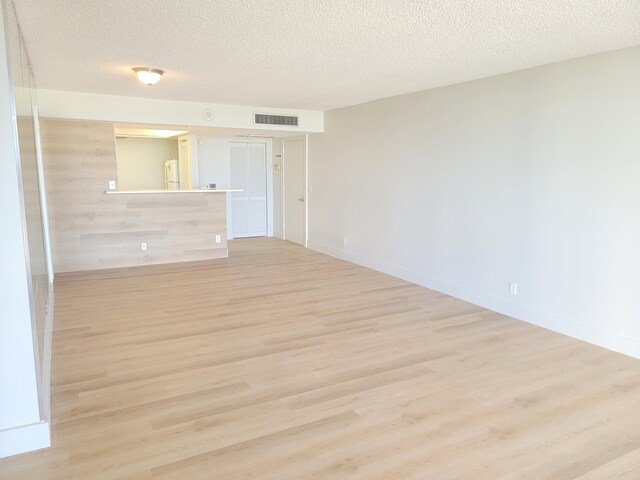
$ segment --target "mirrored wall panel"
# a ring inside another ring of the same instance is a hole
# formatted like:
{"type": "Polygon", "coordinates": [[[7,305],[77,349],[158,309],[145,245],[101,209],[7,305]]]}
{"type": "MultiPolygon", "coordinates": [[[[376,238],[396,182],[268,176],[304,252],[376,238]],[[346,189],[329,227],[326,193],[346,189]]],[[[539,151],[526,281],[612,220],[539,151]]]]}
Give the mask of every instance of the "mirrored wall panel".
{"type": "Polygon", "coordinates": [[[50,343],[47,338],[51,331],[51,325],[46,323],[51,321],[53,315],[48,315],[52,281],[47,271],[47,253],[45,242],[43,199],[44,186],[39,180],[39,169],[36,140],[37,120],[34,116],[34,107],[37,102],[37,91],[27,52],[12,5],[8,4],[8,39],[11,64],[20,159],[20,169],[22,178],[23,212],[26,233],[25,244],[28,254],[31,279],[31,298],[32,318],[34,326],[34,342],[36,350],[39,379],[41,383],[41,416],[47,416],[46,409],[48,402],[44,396],[48,396],[50,343]]]}

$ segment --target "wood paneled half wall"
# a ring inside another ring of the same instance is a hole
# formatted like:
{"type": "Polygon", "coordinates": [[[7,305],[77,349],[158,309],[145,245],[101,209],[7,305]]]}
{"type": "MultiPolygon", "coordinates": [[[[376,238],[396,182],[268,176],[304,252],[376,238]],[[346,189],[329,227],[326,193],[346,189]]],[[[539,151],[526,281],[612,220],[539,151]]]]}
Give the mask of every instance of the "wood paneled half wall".
{"type": "Polygon", "coordinates": [[[108,181],[117,179],[116,152],[113,123],[43,119],[41,126],[48,195],[55,272],[79,271],[220,258],[227,257],[226,228],[226,193],[172,193],[107,195],[108,181]],[[215,243],[216,235],[221,235],[221,243],[215,243]],[[141,244],[147,243],[147,251],[142,251],[141,244]]]}

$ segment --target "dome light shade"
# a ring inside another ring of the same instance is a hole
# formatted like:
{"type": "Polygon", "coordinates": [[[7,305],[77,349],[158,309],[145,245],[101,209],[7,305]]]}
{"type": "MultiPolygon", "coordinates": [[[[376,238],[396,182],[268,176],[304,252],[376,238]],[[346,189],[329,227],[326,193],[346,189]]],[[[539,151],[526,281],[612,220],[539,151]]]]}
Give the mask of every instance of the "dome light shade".
{"type": "Polygon", "coordinates": [[[150,86],[156,84],[161,78],[164,72],[163,70],[146,67],[137,67],[132,69],[136,74],[140,82],[141,82],[150,86]]]}

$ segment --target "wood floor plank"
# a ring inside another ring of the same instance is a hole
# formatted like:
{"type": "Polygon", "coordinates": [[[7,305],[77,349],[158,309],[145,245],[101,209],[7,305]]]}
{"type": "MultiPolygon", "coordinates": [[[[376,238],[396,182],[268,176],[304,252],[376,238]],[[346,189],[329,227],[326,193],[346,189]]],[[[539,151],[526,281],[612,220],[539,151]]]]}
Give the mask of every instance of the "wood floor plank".
{"type": "Polygon", "coordinates": [[[244,479],[277,480],[406,479],[453,480],[636,480],[640,475],[640,361],[520,322],[431,290],[279,240],[266,238],[229,241],[229,259],[65,274],[57,280],[53,359],[52,415],[53,447],[0,460],[0,477],[4,480],[244,479]]]}

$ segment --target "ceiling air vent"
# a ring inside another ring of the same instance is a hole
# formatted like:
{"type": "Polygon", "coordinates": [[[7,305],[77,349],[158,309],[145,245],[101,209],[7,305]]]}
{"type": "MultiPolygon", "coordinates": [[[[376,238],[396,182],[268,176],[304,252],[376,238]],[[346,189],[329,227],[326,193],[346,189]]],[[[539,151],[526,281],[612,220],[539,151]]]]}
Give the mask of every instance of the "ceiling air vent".
{"type": "Polygon", "coordinates": [[[254,114],[254,123],[260,125],[269,125],[292,126],[298,126],[298,117],[296,116],[270,115],[272,114],[254,114]]]}

